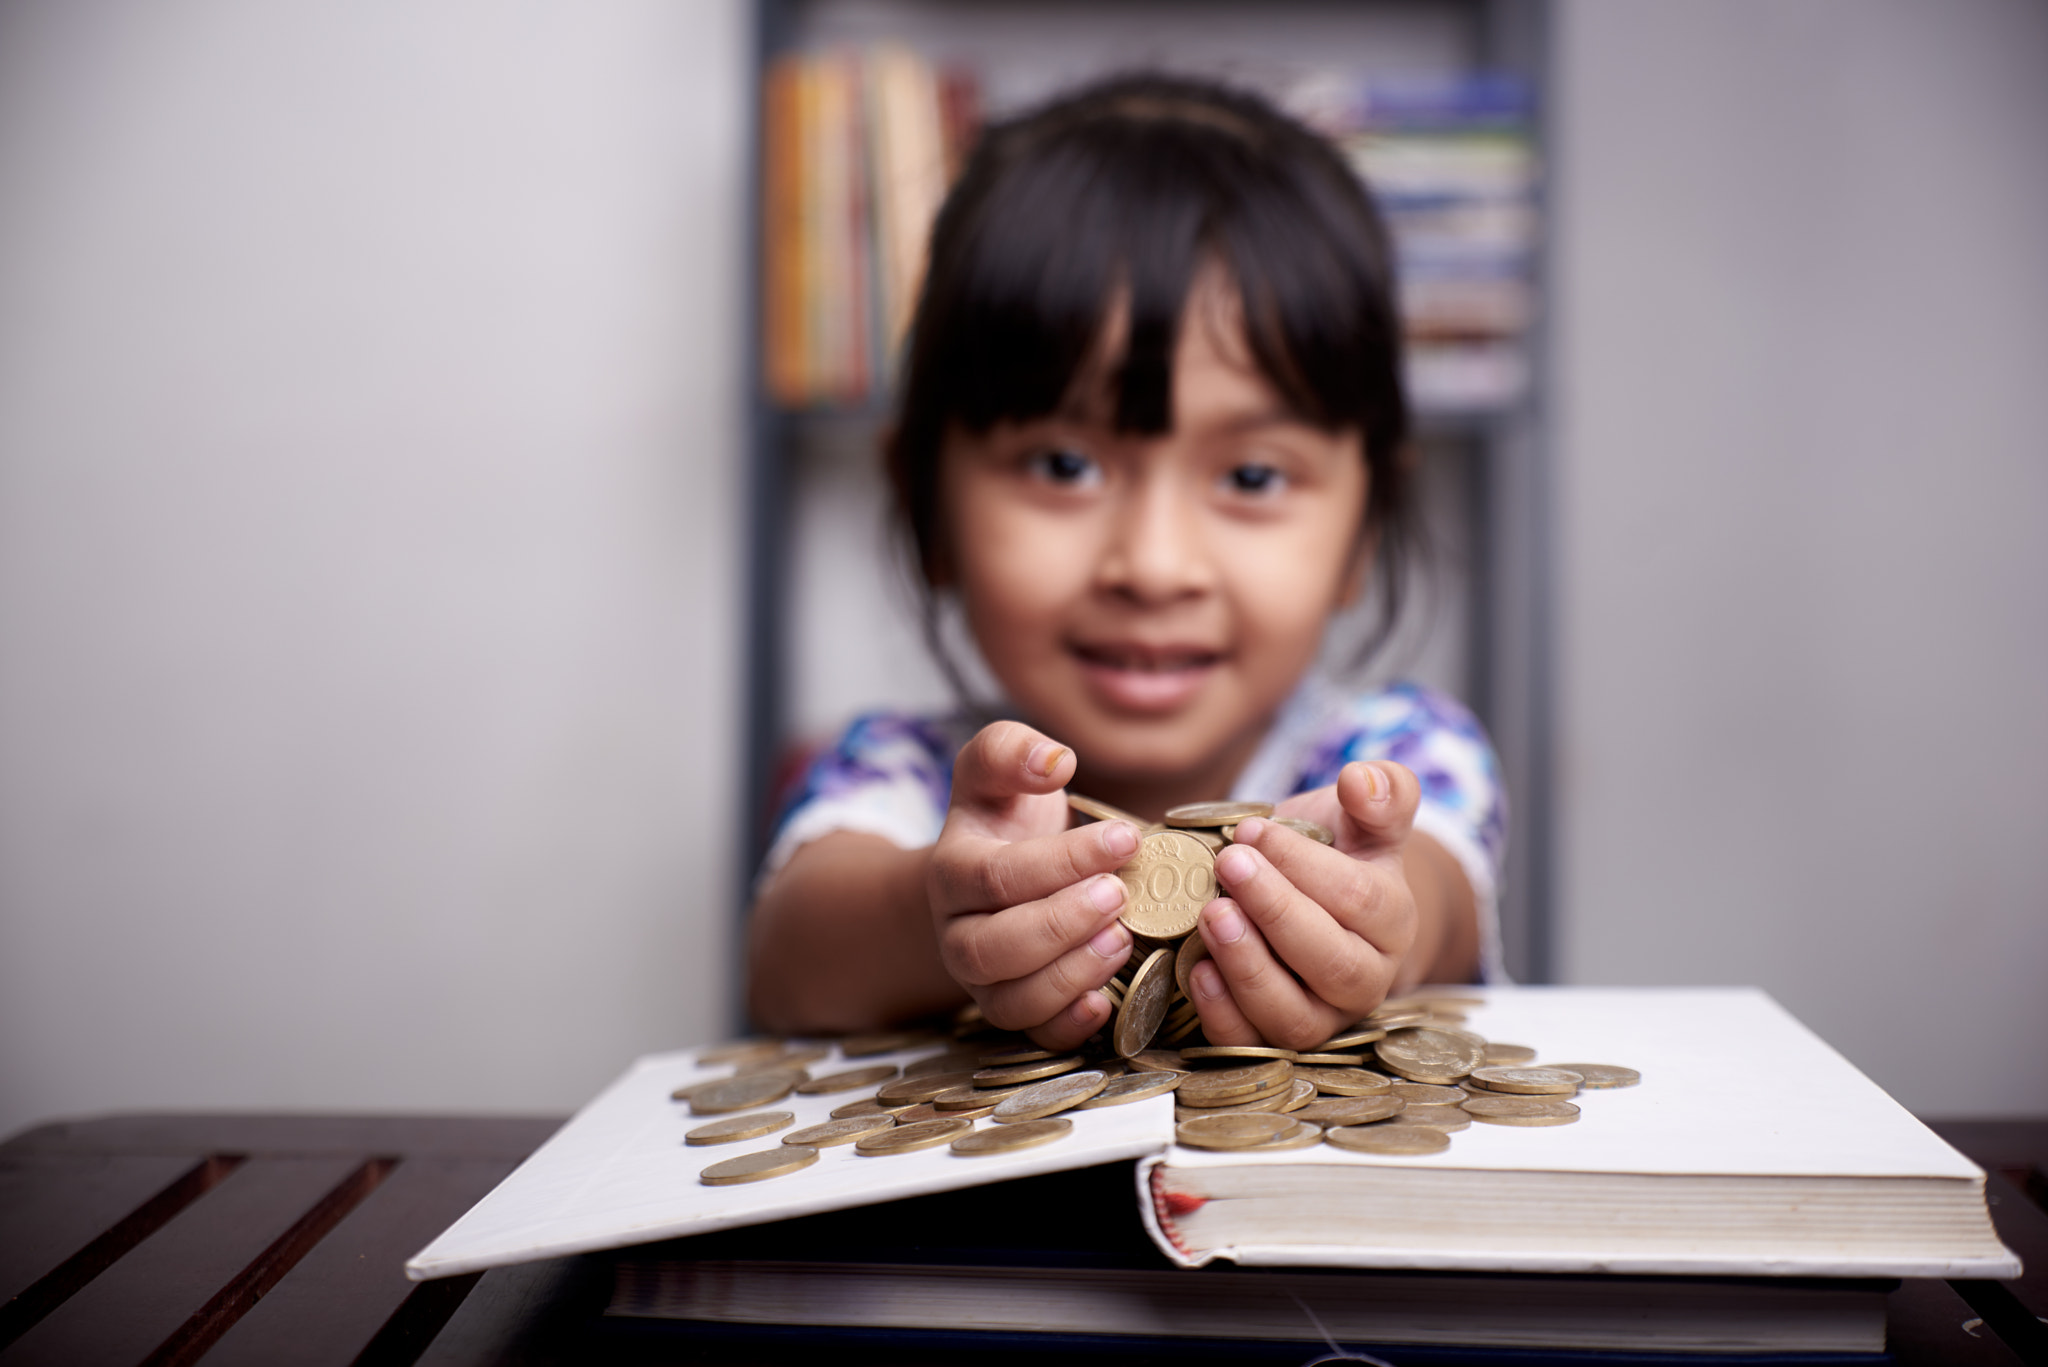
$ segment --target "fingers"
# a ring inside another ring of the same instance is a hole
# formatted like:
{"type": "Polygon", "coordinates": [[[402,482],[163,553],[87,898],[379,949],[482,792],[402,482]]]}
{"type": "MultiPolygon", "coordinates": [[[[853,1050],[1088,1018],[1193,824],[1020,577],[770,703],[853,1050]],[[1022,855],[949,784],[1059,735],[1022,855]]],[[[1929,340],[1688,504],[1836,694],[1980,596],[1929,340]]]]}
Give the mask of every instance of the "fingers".
{"type": "Polygon", "coordinates": [[[1205,1036],[1213,1043],[1270,1044],[1293,1049],[1308,1048],[1328,1038],[1343,1022],[1343,1013],[1304,988],[1276,958],[1260,932],[1233,899],[1221,897],[1204,908],[1200,929],[1212,958],[1196,965],[1189,975],[1205,1036]]]}
{"type": "MultiPolygon", "coordinates": [[[[1325,886],[1323,897],[1313,897],[1254,847],[1234,845],[1219,853],[1216,873],[1235,905],[1256,924],[1262,939],[1316,997],[1336,1008],[1362,1014],[1383,996],[1395,967],[1381,948],[1346,924],[1347,920],[1369,921],[1372,904],[1382,899],[1383,872],[1265,822],[1250,835],[1276,845],[1299,843],[1308,849],[1284,851],[1298,871],[1308,865],[1325,886]]],[[[1240,1004],[1258,1021],[1259,1010],[1238,990],[1240,1004]]],[[[1226,972],[1235,991],[1241,986],[1235,974],[1226,972]]],[[[1227,934],[1228,925],[1217,925],[1218,936],[1227,934]]]]}
{"type": "Polygon", "coordinates": [[[943,966],[958,981],[972,989],[1023,978],[1047,968],[1064,955],[1108,930],[1122,936],[1128,949],[1128,935],[1116,921],[1127,894],[1118,878],[1105,873],[1057,890],[1048,896],[991,912],[969,912],[952,917],[940,926],[940,947],[943,966]]]}
{"type": "Polygon", "coordinates": [[[981,729],[959,753],[954,763],[951,806],[1001,808],[1019,796],[1051,794],[1059,790],[1077,769],[1073,752],[1021,722],[1000,721],[981,729]]]}
{"type": "MultiPolygon", "coordinates": [[[[949,829],[943,833],[931,865],[929,890],[934,907],[946,913],[1001,910],[1048,898],[1060,890],[1123,866],[1137,851],[1141,836],[1127,821],[1096,822],[1053,835],[1011,842],[965,830],[949,829]]],[[[1061,950],[1074,942],[1071,938],[1057,945],[1061,950]]]]}
{"type": "Polygon", "coordinates": [[[1404,862],[1398,853],[1368,859],[1349,855],[1300,836],[1268,820],[1240,822],[1234,847],[1256,852],[1257,858],[1225,851],[1219,856],[1218,879],[1251,908],[1284,959],[1291,964],[1306,964],[1329,951],[1330,941],[1313,933],[1333,921],[1339,931],[1362,937],[1382,953],[1399,956],[1410,948],[1415,934],[1414,899],[1404,877],[1404,862]],[[1268,927],[1265,914],[1270,906],[1277,921],[1268,927]],[[1307,915],[1304,905],[1326,915],[1307,915]],[[1242,889],[1232,879],[1245,880],[1242,889]],[[1300,899],[1285,896],[1292,890],[1300,899]]]}
{"type": "Polygon", "coordinates": [[[1092,991],[1079,998],[1054,1019],[1041,1026],[1027,1029],[1027,1036],[1042,1048],[1063,1052],[1077,1047],[1109,1022],[1111,1004],[1102,992],[1092,991]]]}
{"type": "MultiPolygon", "coordinates": [[[[1046,1029],[1057,1038],[1097,1017],[1095,998],[1105,1008],[1108,1002],[1097,991],[1126,961],[1131,951],[1132,940],[1123,927],[1113,922],[1094,937],[1060,957],[1041,970],[1015,980],[998,983],[977,994],[988,1021],[1003,1029],[1046,1029]]],[[[1074,1037],[1076,1044],[1092,1032],[1092,1028],[1074,1037]]]]}
{"type": "Polygon", "coordinates": [[[1332,829],[1338,833],[1338,847],[1348,854],[1364,857],[1400,850],[1411,830],[1420,796],[1420,782],[1406,766],[1388,760],[1353,762],[1341,769],[1335,789],[1344,820],[1332,829]]]}

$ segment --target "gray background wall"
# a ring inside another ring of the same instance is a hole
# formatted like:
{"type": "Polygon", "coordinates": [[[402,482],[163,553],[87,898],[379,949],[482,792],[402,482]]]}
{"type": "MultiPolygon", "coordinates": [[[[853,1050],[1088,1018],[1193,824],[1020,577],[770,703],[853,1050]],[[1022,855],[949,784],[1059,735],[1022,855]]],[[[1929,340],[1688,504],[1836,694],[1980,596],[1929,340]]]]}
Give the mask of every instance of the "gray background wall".
{"type": "MultiPolygon", "coordinates": [[[[727,1020],[737,691],[739,376],[745,103],[741,4],[263,6],[251,0],[10,0],[0,7],[0,1133],[53,1114],[161,1106],[567,1109],[638,1052],[720,1032],[727,1020]]],[[[1561,972],[1572,981],[1762,981],[1909,1103],[1937,1113],[2048,1111],[2044,805],[2044,399],[2048,25],[2038,4],[1820,0],[1787,5],[1564,0],[1558,7],[1556,336],[1561,972]]]]}

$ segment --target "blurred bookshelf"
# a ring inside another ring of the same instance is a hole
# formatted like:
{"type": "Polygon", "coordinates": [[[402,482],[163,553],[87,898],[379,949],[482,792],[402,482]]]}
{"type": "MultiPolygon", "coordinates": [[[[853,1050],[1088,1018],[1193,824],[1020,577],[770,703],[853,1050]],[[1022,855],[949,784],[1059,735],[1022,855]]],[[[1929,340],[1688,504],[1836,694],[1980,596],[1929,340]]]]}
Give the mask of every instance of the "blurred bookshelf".
{"type": "Polygon", "coordinates": [[[764,847],[790,757],[870,707],[946,707],[949,695],[924,654],[909,590],[885,533],[887,497],[877,448],[922,267],[923,234],[980,127],[1097,76],[1140,67],[1213,75],[1260,90],[1334,139],[1375,190],[1394,235],[1430,558],[1412,609],[1372,675],[1420,678],[1467,699],[1493,732],[1509,776],[1514,838],[1502,911],[1511,971],[1522,981],[1548,976],[1546,537],[1542,467],[1542,83],[1547,13],[1539,0],[1091,0],[764,0],[758,10],[758,99],[752,419],[748,763],[752,861],[764,847]]]}

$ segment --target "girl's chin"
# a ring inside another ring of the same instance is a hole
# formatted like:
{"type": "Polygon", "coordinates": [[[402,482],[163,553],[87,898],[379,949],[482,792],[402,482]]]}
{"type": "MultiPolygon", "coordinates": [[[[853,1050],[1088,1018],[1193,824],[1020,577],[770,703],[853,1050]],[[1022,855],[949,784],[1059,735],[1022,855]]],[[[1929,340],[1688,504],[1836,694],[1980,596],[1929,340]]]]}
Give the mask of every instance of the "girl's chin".
{"type": "Polygon", "coordinates": [[[1082,659],[1080,669],[1090,691],[1100,703],[1115,711],[1146,716],[1160,716],[1172,714],[1191,704],[1219,668],[1216,664],[1161,671],[1120,668],[1082,659]]]}

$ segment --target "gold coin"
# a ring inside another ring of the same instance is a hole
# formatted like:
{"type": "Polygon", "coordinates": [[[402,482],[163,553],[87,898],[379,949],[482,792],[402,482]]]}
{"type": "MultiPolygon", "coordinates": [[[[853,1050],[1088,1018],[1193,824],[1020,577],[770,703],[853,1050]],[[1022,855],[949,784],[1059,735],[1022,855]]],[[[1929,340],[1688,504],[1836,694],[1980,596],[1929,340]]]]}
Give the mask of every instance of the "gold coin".
{"type": "Polygon", "coordinates": [[[975,1052],[949,1052],[927,1056],[904,1065],[902,1072],[904,1077],[922,1076],[931,1074],[970,1071],[981,1066],[979,1054],[975,1052]]]}
{"type": "Polygon", "coordinates": [[[1240,1149],[1271,1140],[1291,1131],[1296,1122],[1292,1118],[1271,1114],[1236,1113],[1204,1116],[1177,1122],[1176,1141],[1186,1146],[1213,1149],[1240,1149]]]}
{"type": "Polygon", "coordinates": [[[1452,1132],[1469,1128],[1472,1118],[1459,1104],[1436,1105],[1408,1103],[1403,1110],[1387,1123],[1403,1125],[1423,1125],[1452,1132]]]}
{"type": "Polygon", "coordinates": [[[1194,1037],[1200,1029],[1199,1016],[1188,1020],[1184,1025],[1167,1029],[1162,1042],[1170,1046],[1177,1046],[1194,1037]]]}
{"type": "Polygon", "coordinates": [[[1177,1104],[1176,1115],[1180,1120],[1206,1114],[1258,1113],[1279,1113],[1294,1107],[1295,1092],[1291,1083],[1251,1098],[1219,1105],[1195,1106],[1177,1104]]]}
{"type": "Polygon", "coordinates": [[[1195,930],[1202,907],[1218,895],[1212,855],[1201,843],[1182,831],[1163,831],[1144,837],[1135,856],[1115,872],[1127,889],[1127,901],[1119,920],[1133,933],[1163,940],[1176,940],[1195,930]]]}
{"type": "Polygon", "coordinates": [[[1297,1118],[1329,1127],[1369,1124],[1398,1114],[1407,1104],[1400,1099],[1390,1095],[1349,1097],[1315,1102],[1295,1113],[1297,1118]]]}
{"type": "Polygon", "coordinates": [[[1297,1055],[1294,1061],[1299,1065],[1326,1067],[1359,1067],[1365,1062],[1365,1055],[1358,1053],[1302,1053],[1297,1055]]]}
{"type": "Polygon", "coordinates": [[[1078,1069],[1086,1061],[1079,1055],[1066,1055],[1034,1062],[979,1069],[966,1079],[976,1086],[986,1088],[1003,1087],[1038,1081],[1078,1069]]]}
{"type": "Polygon", "coordinates": [[[1134,1072],[1109,1080],[1101,1091],[1077,1104],[1076,1109],[1091,1109],[1121,1105],[1172,1092],[1180,1083],[1182,1075],[1177,1072],[1134,1072]]]}
{"type": "Polygon", "coordinates": [[[1090,1070],[1072,1073],[1022,1088],[996,1105],[992,1119],[1001,1124],[1012,1124],[1041,1119],[1072,1107],[1104,1090],[1110,1080],[1101,1071],[1090,1070]]]}
{"type": "Polygon", "coordinates": [[[1170,808],[1165,814],[1165,822],[1170,827],[1219,827],[1255,817],[1270,817],[1274,811],[1272,804],[1261,802],[1237,802],[1220,801],[1186,804],[1170,808]]]}
{"type": "Polygon", "coordinates": [[[795,1085],[795,1076],[788,1071],[772,1071],[745,1075],[691,1090],[689,1102],[693,1114],[712,1115],[752,1109],[772,1103],[788,1095],[795,1085]]]}
{"type": "Polygon", "coordinates": [[[898,1069],[892,1065],[871,1065],[814,1078],[799,1084],[795,1089],[802,1095],[817,1095],[852,1090],[873,1085],[897,1077],[898,1069]]]}
{"type": "Polygon", "coordinates": [[[991,1108],[1026,1088],[1022,1087],[981,1089],[970,1086],[953,1087],[930,1099],[929,1104],[939,1113],[963,1112],[991,1108]]]}
{"type": "Polygon", "coordinates": [[[1292,1095],[1294,1079],[1285,1078],[1248,1092],[1236,1092],[1219,1095],[1196,1089],[1190,1091],[1185,1080],[1177,1099],[1180,1104],[1200,1109],[1216,1107],[1244,1106],[1276,1098],[1285,1098],[1292,1095]]]}
{"type": "Polygon", "coordinates": [[[1191,933],[1180,942],[1174,965],[1174,975],[1176,986],[1183,997],[1191,1000],[1193,996],[1191,973],[1194,966],[1210,956],[1206,941],[1199,933],[1191,933]]]}
{"type": "Polygon", "coordinates": [[[1215,1105],[1243,1097],[1293,1079],[1293,1064],[1278,1059],[1254,1064],[1191,1073],[1182,1082],[1181,1097],[1184,1101],[1192,1098],[1211,1099],[1215,1105]]]}
{"type": "Polygon", "coordinates": [[[1450,1084],[1483,1066],[1484,1046],[1441,1030],[1418,1028],[1394,1029],[1374,1047],[1378,1061],[1390,1071],[1410,1081],[1450,1084]]]}
{"type": "Polygon", "coordinates": [[[1317,822],[1295,817],[1280,816],[1274,818],[1275,823],[1326,846],[1334,845],[1334,834],[1326,827],[1317,822]]]}
{"type": "Polygon", "coordinates": [[[967,1072],[925,1074],[916,1077],[900,1078],[884,1084],[875,1093],[876,1099],[886,1104],[900,1102],[914,1103],[931,1101],[945,1092],[970,1085],[975,1074],[967,1072]]]}
{"type": "Polygon", "coordinates": [[[844,1119],[864,1116],[885,1115],[895,1116],[910,1108],[906,1104],[885,1105],[872,1098],[868,1098],[844,1104],[832,1110],[829,1114],[832,1119],[844,1119]]]}
{"type": "Polygon", "coordinates": [[[1311,1067],[1298,1070],[1303,1076],[1313,1083],[1321,1093],[1347,1097],[1376,1096],[1391,1093],[1393,1081],[1384,1075],[1361,1068],[1331,1068],[1311,1067]]]}
{"type": "Polygon", "coordinates": [[[1391,1092],[1412,1105],[1425,1104],[1458,1105],[1465,1099],[1465,1094],[1459,1087],[1400,1081],[1391,1084],[1391,1092]]]}
{"type": "Polygon", "coordinates": [[[706,1185],[733,1185],[763,1180],[798,1171],[816,1162],[818,1157],[817,1149],[785,1145],[734,1157],[711,1165],[701,1171],[699,1180],[706,1185]]]}
{"type": "Polygon", "coordinates": [[[1499,1066],[1530,1063],[1536,1058],[1536,1051],[1530,1047],[1489,1041],[1486,1047],[1485,1063],[1490,1066],[1499,1066]]]}
{"type": "Polygon", "coordinates": [[[1574,1103],[1554,1096],[1534,1095],[1503,1095],[1471,1095],[1463,1104],[1463,1109],[1477,1118],[1490,1119],[1505,1116],[1554,1116],[1577,1117],[1580,1108],[1574,1103]]]}
{"type": "Polygon", "coordinates": [[[1170,1012],[1162,1029],[1170,1031],[1197,1022],[1199,1018],[1198,1008],[1191,1002],[1184,1001],[1170,1012]]]}
{"type": "Polygon", "coordinates": [[[962,1118],[945,1118],[898,1125],[855,1142],[855,1152],[865,1156],[884,1156],[930,1148],[949,1143],[955,1138],[973,1129],[973,1121],[962,1118]]]}
{"type": "Polygon", "coordinates": [[[1488,1114],[1473,1112],[1473,1118],[1483,1123],[1516,1127],[1551,1127],[1575,1123],[1579,1118],[1578,1108],[1570,1103],[1563,1103],[1570,1111],[1488,1114]]]}
{"type": "Polygon", "coordinates": [[[1319,1124],[1297,1120],[1292,1130],[1283,1134],[1272,1140],[1250,1146],[1242,1151],[1257,1152],[1298,1149],[1312,1147],[1321,1142],[1324,1130],[1319,1124]]]}
{"type": "Polygon", "coordinates": [[[1213,829],[1201,828],[1185,829],[1183,833],[1195,839],[1206,847],[1212,855],[1221,851],[1229,842],[1223,834],[1213,829]]]}
{"type": "Polygon", "coordinates": [[[895,1113],[899,1126],[937,1119],[950,1119],[977,1120],[993,1114],[996,1102],[988,1101],[975,1108],[942,1110],[930,1102],[920,1103],[895,1113]]]}
{"type": "Polygon", "coordinates": [[[691,1145],[714,1145],[760,1137],[786,1127],[794,1122],[794,1113],[786,1111],[774,1111],[732,1117],[697,1127],[685,1133],[685,1143],[691,1145]]]}
{"type": "Polygon", "coordinates": [[[1135,971],[1126,1000],[1117,1013],[1113,1035],[1114,1046],[1119,1056],[1130,1057],[1142,1052],[1151,1042],[1166,1014],[1173,987],[1171,971],[1173,951],[1163,948],[1152,952],[1135,971]]]}
{"type": "Polygon", "coordinates": [[[1305,1079],[1297,1077],[1291,1080],[1291,1093],[1278,1108],[1283,1113],[1297,1111],[1310,1104],[1316,1099],[1317,1091],[1313,1083],[1305,1079]]]}
{"type": "Polygon", "coordinates": [[[783,1144],[820,1148],[853,1142],[873,1134],[893,1128],[897,1123],[894,1117],[884,1115],[830,1120],[795,1131],[783,1137],[783,1144]]]}
{"type": "Polygon", "coordinates": [[[736,1064],[755,1058],[778,1056],[783,1052],[785,1042],[778,1038],[752,1038],[732,1041],[703,1048],[694,1056],[698,1066],[715,1066],[723,1064],[736,1064]]]}
{"type": "Polygon", "coordinates": [[[1063,1116],[1047,1119],[1037,1119],[1008,1124],[963,1135],[951,1141],[952,1152],[964,1156],[979,1156],[1011,1152],[1051,1142],[1071,1133],[1073,1121],[1063,1116]]]}
{"type": "Polygon", "coordinates": [[[1472,1072],[1470,1081],[1491,1091],[1516,1094],[1569,1096],[1578,1090],[1583,1080],[1582,1074],[1553,1067],[1482,1067],[1472,1072]]]}
{"type": "Polygon", "coordinates": [[[1418,1155],[1441,1151],[1449,1147],[1450,1137],[1445,1130],[1424,1126],[1367,1125],[1330,1128],[1323,1131],[1324,1142],[1339,1148],[1360,1152],[1393,1155],[1418,1155]]]}
{"type": "Polygon", "coordinates": [[[1583,1079],[1581,1087],[1591,1090],[1611,1089],[1638,1085],[1642,1079],[1638,1070],[1615,1065],[1572,1063],[1560,1063],[1545,1066],[1577,1074],[1583,1079]]]}
{"type": "Polygon", "coordinates": [[[1185,1073],[1189,1071],[1180,1061],[1177,1052],[1162,1050],[1146,1050],[1125,1060],[1132,1068],[1147,1072],[1185,1073]]]}
{"type": "Polygon", "coordinates": [[[801,1068],[807,1064],[828,1058],[831,1054],[831,1049],[815,1046],[788,1047],[776,1054],[735,1063],[735,1076],[772,1068],[801,1068]]]}
{"type": "Polygon", "coordinates": [[[1361,1027],[1374,1026],[1387,1030],[1391,1030],[1411,1026],[1427,1019],[1430,1012],[1419,1008],[1399,1007],[1384,1003],[1359,1023],[1361,1027]]]}
{"type": "Polygon", "coordinates": [[[1344,1051],[1383,1039],[1387,1032],[1383,1027],[1362,1025],[1337,1035],[1317,1046],[1315,1052],[1344,1051]]]}
{"type": "Polygon", "coordinates": [[[1181,1049],[1180,1058],[1189,1062],[1218,1059],[1281,1059],[1291,1063],[1297,1059],[1296,1051],[1264,1046],[1225,1046],[1210,1045],[1181,1049]]]}
{"type": "Polygon", "coordinates": [[[1070,809],[1096,821],[1126,821],[1142,830],[1152,824],[1111,804],[1068,791],[1066,800],[1070,809]]]}
{"type": "Polygon", "coordinates": [[[842,1057],[850,1059],[898,1051],[933,1042],[931,1035],[920,1032],[885,1032],[844,1037],[838,1043],[842,1057]]]}
{"type": "Polygon", "coordinates": [[[975,1067],[1001,1067],[1047,1060],[1059,1056],[1055,1051],[1047,1050],[1028,1043],[1020,1045],[1012,1045],[978,1054],[975,1067]]]}

